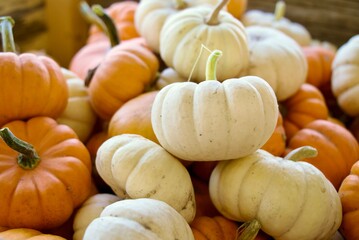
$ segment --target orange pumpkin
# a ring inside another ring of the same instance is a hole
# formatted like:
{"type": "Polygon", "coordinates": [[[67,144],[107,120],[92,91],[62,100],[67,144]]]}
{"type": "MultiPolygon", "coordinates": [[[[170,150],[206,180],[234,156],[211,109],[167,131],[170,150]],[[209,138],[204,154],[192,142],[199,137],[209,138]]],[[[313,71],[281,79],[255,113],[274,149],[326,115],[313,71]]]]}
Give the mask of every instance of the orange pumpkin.
{"type": "Polygon", "coordinates": [[[359,161],[357,161],[352,167],[349,175],[345,177],[338,191],[341,200],[343,211],[343,215],[342,222],[340,227],[340,231],[344,238],[348,240],[353,240],[358,239],[359,233],[359,227],[358,223],[359,219],[359,161]]]}
{"type": "Polygon", "coordinates": [[[318,149],[318,155],[314,157],[303,160],[317,167],[335,187],[338,190],[341,183],[346,176],[350,173],[350,169],[355,162],[359,160],[359,149],[358,144],[355,138],[346,128],[327,120],[318,119],[308,124],[293,136],[288,143],[288,152],[299,147],[308,145],[318,149]]]}
{"type": "Polygon", "coordinates": [[[303,52],[306,58],[308,65],[308,71],[307,75],[306,82],[313,85],[318,88],[330,82],[331,78],[331,67],[335,54],[335,52],[324,47],[320,46],[311,45],[302,47],[303,52]]]}
{"type": "Polygon", "coordinates": [[[151,112],[152,104],[158,91],[151,91],[142,94],[128,101],[121,106],[115,113],[112,117],[109,123],[108,135],[111,137],[117,135],[125,133],[129,133],[136,134],[140,135],[157,143],[159,143],[156,136],[153,131],[151,121],[151,112]]]}
{"type": "Polygon", "coordinates": [[[266,143],[260,148],[267,151],[270,153],[275,156],[282,156],[285,151],[286,147],[286,135],[285,130],[283,124],[283,118],[281,114],[279,112],[278,117],[278,119],[276,127],[273,133],[266,143]]]}
{"type": "Polygon", "coordinates": [[[2,35],[6,35],[10,38],[3,42],[3,48],[6,52],[0,52],[0,77],[1,81],[0,98],[0,126],[13,120],[25,119],[37,116],[48,116],[54,118],[58,118],[65,108],[67,103],[68,93],[67,84],[60,67],[54,60],[46,56],[40,56],[30,53],[16,54],[13,39],[12,26],[13,20],[9,17],[0,17],[0,30],[2,30],[2,35]]]}
{"type": "Polygon", "coordinates": [[[359,144],[359,116],[358,116],[353,119],[353,120],[349,125],[349,131],[351,131],[351,132],[354,136],[358,142],[359,144]]]}
{"type": "Polygon", "coordinates": [[[18,228],[14,229],[10,229],[2,232],[0,232],[0,239],[3,240],[52,240],[66,240],[65,238],[51,234],[45,234],[41,232],[34,229],[24,228],[18,228]]]}
{"type": "Polygon", "coordinates": [[[283,117],[283,124],[287,138],[287,141],[298,131],[306,125],[311,122],[317,119],[328,119],[329,113],[325,100],[322,94],[318,88],[308,83],[304,83],[298,91],[292,96],[284,101],[280,103],[280,110],[283,117]]]}
{"type": "MultiPolygon", "coordinates": [[[[138,37],[140,36],[135,27],[134,22],[134,15],[138,5],[138,2],[132,1],[127,0],[127,1],[116,2],[112,3],[109,7],[105,9],[107,13],[112,19],[116,25],[117,33],[120,37],[121,40],[126,40],[138,37]]],[[[94,23],[89,30],[89,35],[87,40],[87,44],[90,43],[108,39],[107,38],[106,34],[97,26],[94,23]]]]}
{"type": "Polygon", "coordinates": [[[0,183],[1,187],[0,196],[0,226],[15,228],[50,229],[58,227],[68,220],[75,209],[90,195],[91,187],[91,161],[89,153],[86,147],[77,137],[76,133],[69,127],[65,125],[59,125],[54,119],[47,117],[37,117],[24,121],[13,121],[5,125],[0,131],[0,135],[4,141],[0,141],[0,183]]]}
{"type": "Polygon", "coordinates": [[[227,5],[227,11],[232,14],[235,18],[240,19],[246,10],[247,10],[248,0],[229,0],[229,1],[227,5]]]}
{"type": "Polygon", "coordinates": [[[216,216],[220,214],[216,208],[215,207],[210,197],[209,193],[209,189],[208,182],[204,181],[193,176],[191,176],[191,178],[193,185],[195,196],[196,208],[196,212],[195,217],[205,216],[212,217],[216,216]]]}

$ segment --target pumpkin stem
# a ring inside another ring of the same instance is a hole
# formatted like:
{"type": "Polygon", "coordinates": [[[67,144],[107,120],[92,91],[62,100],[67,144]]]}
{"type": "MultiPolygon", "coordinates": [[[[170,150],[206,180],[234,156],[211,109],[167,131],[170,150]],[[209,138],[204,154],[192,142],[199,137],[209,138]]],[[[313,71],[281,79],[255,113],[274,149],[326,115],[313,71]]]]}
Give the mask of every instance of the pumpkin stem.
{"type": "Polygon", "coordinates": [[[287,160],[298,161],[302,160],[306,158],[316,157],[318,153],[317,149],[313,147],[309,146],[304,146],[297,148],[289,152],[289,153],[283,158],[287,160]]]}
{"type": "Polygon", "coordinates": [[[230,0],[222,0],[222,1],[218,3],[214,10],[212,12],[210,16],[208,21],[207,22],[208,25],[218,25],[219,23],[218,16],[220,12],[228,2],[230,0]]]}
{"type": "Polygon", "coordinates": [[[212,51],[207,60],[206,67],[206,80],[217,80],[216,75],[216,69],[217,63],[219,59],[222,55],[222,51],[218,50],[213,50],[215,51],[212,51]]]}
{"type": "Polygon", "coordinates": [[[0,129],[0,136],[9,147],[16,151],[20,153],[17,158],[19,166],[26,170],[35,168],[39,163],[40,162],[40,158],[32,145],[18,138],[11,132],[9,128],[5,127],[5,128],[0,129]]]}
{"type": "Polygon", "coordinates": [[[14,40],[13,33],[12,29],[15,24],[15,22],[13,18],[9,16],[3,16],[5,17],[0,17],[0,30],[2,37],[2,48],[4,52],[16,52],[15,44],[14,40]]]}
{"type": "Polygon", "coordinates": [[[254,240],[256,237],[258,233],[261,228],[261,225],[258,220],[255,219],[253,220],[242,224],[237,231],[238,232],[240,232],[240,235],[235,239],[238,240],[254,240]],[[243,229],[245,230],[242,230],[243,229]]]}
{"type": "Polygon", "coordinates": [[[284,17],[285,13],[286,4],[285,3],[283,0],[279,0],[279,2],[278,0],[275,6],[274,17],[275,22],[280,20],[284,17]]]}
{"type": "Polygon", "coordinates": [[[183,0],[176,0],[174,1],[175,9],[179,10],[183,9],[187,7],[187,3],[183,0]]]}

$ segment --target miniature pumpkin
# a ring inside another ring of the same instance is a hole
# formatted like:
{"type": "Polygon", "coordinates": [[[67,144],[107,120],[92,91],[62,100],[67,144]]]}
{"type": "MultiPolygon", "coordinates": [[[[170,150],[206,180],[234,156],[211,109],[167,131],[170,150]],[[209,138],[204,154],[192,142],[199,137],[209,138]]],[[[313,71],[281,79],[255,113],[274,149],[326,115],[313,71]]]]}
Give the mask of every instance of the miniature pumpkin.
{"type": "Polygon", "coordinates": [[[359,34],[349,39],[349,41],[340,47],[337,52],[333,61],[332,65],[332,69],[331,88],[333,93],[337,100],[338,104],[343,111],[348,115],[354,117],[359,115],[359,100],[358,96],[359,92],[359,34]]]}
{"type": "Polygon", "coordinates": [[[186,82],[170,84],[159,91],[152,106],[152,126],[157,138],[162,146],[173,155],[183,160],[198,161],[207,161],[226,160],[248,155],[264,145],[274,131],[277,122],[278,110],[277,101],[273,90],[267,82],[259,77],[251,76],[229,79],[222,83],[216,80],[216,63],[221,55],[221,51],[216,50],[212,52],[207,62],[207,80],[200,83],[186,82]]]}
{"type": "Polygon", "coordinates": [[[69,92],[69,96],[67,105],[64,111],[60,116],[56,119],[58,123],[68,125],[75,131],[79,138],[82,142],[86,142],[92,132],[96,122],[97,117],[90,103],[88,93],[83,80],[79,78],[76,74],[62,67],[62,72],[64,75],[68,86],[69,92]]]}
{"type": "Polygon", "coordinates": [[[65,79],[61,72],[60,66],[52,59],[46,56],[38,56],[32,53],[15,54],[15,49],[12,28],[14,23],[12,18],[8,17],[0,17],[0,30],[4,40],[2,42],[4,52],[0,52],[0,77],[1,81],[0,100],[0,126],[14,120],[26,119],[38,116],[46,116],[56,118],[62,113],[66,106],[68,95],[68,91],[65,79]]]}
{"type": "Polygon", "coordinates": [[[298,131],[306,125],[311,122],[317,119],[328,119],[329,115],[329,111],[324,98],[320,90],[312,85],[305,82],[296,93],[292,96],[286,100],[280,103],[280,108],[283,118],[283,124],[286,134],[288,140],[298,131]]]}
{"type": "Polygon", "coordinates": [[[99,217],[104,208],[109,205],[117,201],[121,200],[119,197],[113,194],[105,193],[99,193],[88,198],[80,207],[77,211],[74,218],[73,227],[74,231],[73,240],[82,240],[87,227],[91,222],[93,220],[99,217]]]}
{"type": "Polygon", "coordinates": [[[0,226],[15,228],[32,228],[38,230],[56,228],[65,222],[71,215],[76,207],[80,206],[90,194],[91,188],[91,162],[89,153],[85,146],[77,137],[75,132],[69,126],[58,124],[54,119],[47,117],[35,117],[25,121],[13,121],[3,126],[0,132],[1,137],[5,141],[0,141],[0,183],[2,187],[0,193],[0,226]]]}
{"type": "Polygon", "coordinates": [[[167,203],[175,209],[189,222],[193,220],[196,209],[194,192],[190,176],[186,168],[174,157],[157,144],[139,135],[133,134],[122,134],[110,138],[103,143],[98,150],[96,158],[96,167],[99,174],[102,178],[120,198],[129,198],[133,199],[142,198],[149,198],[161,200],[167,203]]]}
{"type": "Polygon", "coordinates": [[[283,124],[283,119],[281,113],[279,113],[276,127],[270,138],[269,137],[268,141],[260,148],[267,151],[273,155],[276,156],[282,156],[285,151],[286,147],[286,135],[285,130],[283,124]]]}
{"type": "Polygon", "coordinates": [[[159,90],[168,85],[175,82],[184,82],[188,80],[188,79],[185,78],[178,74],[178,72],[172,68],[170,68],[168,67],[161,71],[156,81],[155,85],[155,89],[158,90],[159,90]]]}
{"type": "Polygon", "coordinates": [[[343,180],[350,172],[351,167],[359,158],[359,149],[357,141],[351,133],[344,127],[330,121],[318,119],[308,124],[294,135],[292,137],[289,141],[287,147],[289,150],[297,148],[302,146],[309,145],[317,149],[318,151],[318,156],[303,160],[317,167],[332,183],[337,190],[343,180]]]}
{"type": "Polygon", "coordinates": [[[352,240],[356,239],[359,235],[359,226],[357,225],[359,218],[359,181],[359,161],[356,161],[353,165],[349,174],[345,178],[342,182],[340,187],[338,191],[341,201],[343,208],[343,218],[342,223],[340,227],[340,231],[345,239],[352,240]]]}
{"type": "Polygon", "coordinates": [[[163,26],[167,19],[171,16],[185,9],[194,7],[207,5],[214,6],[217,4],[217,0],[143,0],[140,1],[135,14],[135,19],[134,19],[136,28],[139,33],[146,41],[151,50],[156,53],[159,53],[160,47],[160,33],[163,26]]]}
{"type": "MultiPolygon", "coordinates": [[[[140,36],[136,29],[134,22],[134,16],[138,6],[138,2],[132,1],[122,1],[120,2],[114,2],[108,7],[105,10],[112,19],[116,27],[117,33],[122,41],[134,38],[140,37],[140,36]]],[[[91,24],[89,31],[89,35],[87,40],[87,44],[94,42],[100,41],[102,39],[107,39],[106,34],[95,24],[91,24]]]]}
{"type": "Polygon", "coordinates": [[[249,0],[229,0],[228,4],[227,5],[227,11],[232,14],[235,18],[240,19],[247,9],[248,1],[249,0]]]}
{"type": "Polygon", "coordinates": [[[223,52],[223,56],[218,65],[217,77],[219,81],[244,75],[249,63],[249,53],[247,41],[247,34],[241,22],[226,11],[221,10],[229,0],[222,0],[217,7],[203,6],[199,8],[191,8],[180,11],[167,20],[162,28],[160,36],[160,56],[168,67],[171,67],[183,77],[195,82],[202,82],[205,78],[206,60],[210,53],[202,50],[202,45],[211,50],[218,49],[223,52]]]}
{"type": "Polygon", "coordinates": [[[34,229],[24,228],[13,228],[15,229],[11,229],[1,232],[0,233],[0,239],[3,240],[52,240],[66,240],[65,238],[51,234],[45,234],[39,231],[34,229]]]}
{"type": "Polygon", "coordinates": [[[326,178],[322,172],[312,165],[298,160],[304,157],[309,157],[316,153],[316,149],[309,147],[303,147],[293,151],[284,158],[276,157],[261,149],[246,157],[227,161],[220,161],[212,173],[209,184],[209,190],[212,201],[221,214],[229,219],[246,223],[246,226],[239,239],[252,239],[260,229],[275,239],[329,239],[336,232],[340,225],[342,217],[342,208],[338,193],[331,183],[326,178]]]}
{"type": "Polygon", "coordinates": [[[246,30],[248,37],[248,42],[250,53],[250,63],[247,72],[248,75],[258,76],[264,79],[271,85],[277,97],[278,101],[282,101],[295,94],[306,80],[308,66],[305,57],[301,48],[294,40],[281,32],[273,28],[261,26],[248,26],[246,30]]]}
{"type": "Polygon", "coordinates": [[[285,2],[279,0],[276,4],[274,13],[262,11],[257,9],[252,9],[245,12],[242,17],[241,20],[246,27],[255,25],[264,26],[270,27],[278,30],[284,33],[288,36],[295,40],[300,46],[307,46],[311,44],[312,38],[310,32],[302,25],[296,22],[294,22],[289,19],[284,17],[285,13],[285,2]]]}
{"type": "Polygon", "coordinates": [[[333,60],[335,56],[335,52],[324,47],[320,46],[309,46],[301,47],[308,64],[308,70],[306,80],[306,82],[311,84],[318,88],[319,88],[331,81],[331,71],[332,73],[331,67],[333,60]]]}
{"type": "Polygon", "coordinates": [[[141,198],[139,199],[127,199],[115,202],[107,206],[102,212],[99,218],[97,218],[90,223],[85,232],[83,240],[103,240],[101,239],[114,240],[143,239],[171,239],[194,240],[193,234],[189,225],[185,220],[178,212],[165,202],[159,200],[148,198],[141,198]]]}
{"type": "Polygon", "coordinates": [[[110,137],[126,133],[134,134],[138,134],[154,142],[159,143],[153,131],[151,121],[151,110],[153,102],[158,92],[159,91],[151,91],[142,94],[128,101],[121,106],[115,113],[110,120],[109,124],[108,133],[110,137]]]}

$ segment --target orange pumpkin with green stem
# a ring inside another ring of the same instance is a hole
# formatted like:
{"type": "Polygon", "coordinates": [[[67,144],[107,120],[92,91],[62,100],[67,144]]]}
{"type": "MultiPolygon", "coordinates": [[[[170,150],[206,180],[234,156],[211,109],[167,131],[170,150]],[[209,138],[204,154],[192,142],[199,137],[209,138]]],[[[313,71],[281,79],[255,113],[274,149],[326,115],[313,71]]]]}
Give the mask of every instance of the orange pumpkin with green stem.
{"type": "Polygon", "coordinates": [[[59,125],[54,119],[47,117],[36,117],[26,121],[13,121],[3,126],[0,131],[0,135],[4,141],[0,141],[0,183],[1,187],[0,196],[0,226],[16,228],[51,229],[58,227],[68,220],[76,207],[83,203],[91,193],[91,162],[89,152],[71,128],[65,125],[59,125]]]}
{"type": "Polygon", "coordinates": [[[60,66],[51,58],[44,56],[40,56],[30,53],[15,54],[15,45],[13,37],[12,27],[15,23],[11,17],[0,17],[0,29],[2,37],[3,50],[0,54],[0,77],[1,81],[0,98],[0,126],[13,120],[21,119],[25,119],[41,115],[56,118],[62,113],[66,106],[68,95],[68,91],[65,78],[62,74],[60,66]]]}

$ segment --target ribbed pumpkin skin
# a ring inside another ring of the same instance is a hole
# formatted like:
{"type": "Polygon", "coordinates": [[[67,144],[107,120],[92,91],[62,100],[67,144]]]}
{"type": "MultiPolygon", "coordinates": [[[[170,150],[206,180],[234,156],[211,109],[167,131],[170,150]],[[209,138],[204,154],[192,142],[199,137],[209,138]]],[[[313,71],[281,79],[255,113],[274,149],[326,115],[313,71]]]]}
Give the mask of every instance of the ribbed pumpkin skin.
{"type": "Polygon", "coordinates": [[[0,62],[0,77],[1,81],[0,96],[0,126],[13,120],[25,119],[38,116],[46,116],[54,118],[58,117],[66,107],[68,95],[68,91],[65,79],[61,72],[61,68],[55,61],[48,57],[34,55],[36,54],[26,53],[18,55],[10,52],[1,53],[0,62]]]}
{"type": "Polygon", "coordinates": [[[344,237],[348,240],[356,240],[359,235],[359,227],[358,223],[359,219],[359,161],[357,161],[352,167],[349,175],[342,182],[338,192],[340,197],[343,209],[343,218],[341,226],[340,231],[344,237]]]}
{"type": "Polygon", "coordinates": [[[29,170],[25,170],[17,164],[17,159],[18,153],[13,150],[4,143],[4,141],[0,141],[0,184],[2,187],[0,193],[0,226],[7,226],[13,228],[27,227],[39,230],[44,229],[49,229],[58,227],[66,221],[71,215],[74,209],[80,205],[90,195],[91,187],[91,162],[89,152],[83,144],[77,137],[74,131],[65,125],[58,125],[55,120],[47,117],[38,117],[30,119],[26,122],[22,121],[14,121],[4,125],[12,131],[15,136],[33,145],[40,158],[39,164],[33,169],[29,170]]]}
{"type": "Polygon", "coordinates": [[[156,56],[148,48],[143,38],[133,38],[135,39],[128,40],[112,48],[107,54],[96,71],[91,81],[88,89],[91,104],[99,117],[105,120],[109,120],[118,109],[127,101],[139,95],[144,92],[146,86],[154,80],[159,67],[159,62],[156,56]]]}
{"type": "Polygon", "coordinates": [[[203,216],[195,218],[191,225],[190,224],[195,240],[232,240],[236,239],[237,234],[237,230],[239,226],[237,223],[222,216],[218,215],[213,217],[203,216]]]}
{"type": "Polygon", "coordinates": [[[354,137],[346,128],[327,120],[315,120],[307,125],[293,136],[288,143],[288,148],[293,149],[307,145],[314,147],[318,150],[318,156],[303,160],[315,166],[324,173],[324,174],[332,183],[337,190],[345,177],[350,173],[350,169],[355,162],[359,159],[359,149],[357,141],[354,137]]]}

